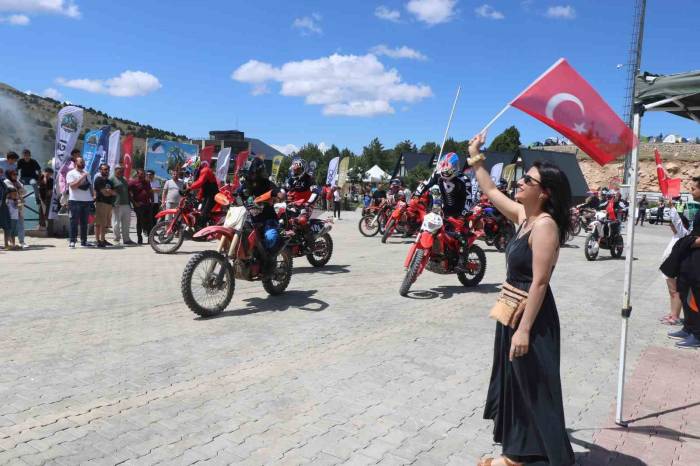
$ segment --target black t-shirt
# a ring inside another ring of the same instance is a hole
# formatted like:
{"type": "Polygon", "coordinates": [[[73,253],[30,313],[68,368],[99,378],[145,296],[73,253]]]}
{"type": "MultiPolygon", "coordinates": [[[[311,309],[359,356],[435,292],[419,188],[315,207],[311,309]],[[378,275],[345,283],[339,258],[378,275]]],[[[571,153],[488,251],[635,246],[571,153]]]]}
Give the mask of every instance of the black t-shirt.
{"type": "Polygon", "coordinates": [[[696,236],[700,236],[700,211],[698,211],[695,215],[693,221],[693,228],[691,232],[691,235],[696,236]]]}
{"type": "Polygon", "coordinates": [[[17,169],[19,173],[19,178],[29,178],[37,180],[41,171],[39,163],[35,160],[30,158],[30,160],[26,161],[22,158],[17,161],[17,169]]]}
{"type": "Polygon", "coordinates": [[[387,192],[384,190],[376,189],[372,196],[374,200],[379,200],[388,198],[387,197],[387,192]]]}
{"type": "Polygon", "coordinates": [[[112,183],[109,179],[102,176],[95,176],[94,187],[96,195],[96,202],[104,203],[114,205],[116,199],[116,195],[106,196],[101,193],[101,190],[106,188],[109,189],[113,189],[114,187],[112,183]]]}

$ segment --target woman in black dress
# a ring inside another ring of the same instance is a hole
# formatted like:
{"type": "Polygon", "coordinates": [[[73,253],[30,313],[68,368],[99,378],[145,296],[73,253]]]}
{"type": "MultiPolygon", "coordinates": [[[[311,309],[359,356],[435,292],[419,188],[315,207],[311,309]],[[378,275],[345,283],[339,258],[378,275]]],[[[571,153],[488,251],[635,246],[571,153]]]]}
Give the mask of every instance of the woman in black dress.
{"type": "MultiPolygon", "coordinates": [[[[569,209],[571,205],[571,191],[567,177],[555,164],[537,161],[518,182],[518,190],[513,201],[499,191],[480,161],[472,164],[480,187],[499,211],[519,226],[518,232],[506,248],[507,283],[528,292],[528,300],[521,320],[516,330],[497,322],[495,339],[493,367],[484,414],[484,418],[494,420],[494,440],[502,445],[502,456],[497,458],[484,458],[479,466],[509,466],[536,463],[554,465],[572,465],[575,460],[565,426],[560,374],[560,332],[557,308],[549,285],[549,281],[558,257],[559,248],[566,240],[570,232],[569,209]]],[[[484,135],[477,135],[470,143],[469,150],[471,157],[477,157],[484,142],[484,135]]]]}

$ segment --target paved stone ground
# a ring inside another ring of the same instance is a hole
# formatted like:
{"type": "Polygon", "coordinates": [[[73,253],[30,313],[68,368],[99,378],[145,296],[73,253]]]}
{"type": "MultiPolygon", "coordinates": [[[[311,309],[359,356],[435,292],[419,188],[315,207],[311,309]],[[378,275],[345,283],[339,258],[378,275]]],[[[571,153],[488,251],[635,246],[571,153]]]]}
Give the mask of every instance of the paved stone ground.
{"type": "MultiPolygon", "coordinates": [[[[400,298],[398,292],[407,245],[398,238],[386,245],[358,234],[356,214],[346,214],[333,231],[336,249],[330,264],[320,272],[299,259],[287,294],[269,298],[260,284],[239,281],[230,308],[219,318],[200,320],[183,305],[179,289],[180,275],[191,253],[208,246],[187,241],[179,255],[157,256],[148,246],[113,250],[68,249],[65,240],[34,239],[31,251],[1,252],[3,295],[0,317],[0,464],[351,464],[470,465],[483,455],[500,452],[491,440],[492,423],[481,419],[491,365],[494,323],[486,317],[505,272],[503,254],[487,249],[488,269],[482,285],[468,291],[453,276],[421,275],[410,298],[400,298]]],[[[563,249],[553,282],[562,324],[562,373],[567,421],[579,464],[617,464],[619,442],[604,442],[601,433],[609,429],[616,385],[623,261],[603,257],[593,264],[584,260],[581,236],[563,249]]],[[[633,317],[630,323],[629,373],[643,366],[644,355],[656,351],[681,357],[656,320],[666,309],[665,285],[656,268],[670,233],[666,227],[648,226],[638,234],[633,317]]],[[[631,376],[628,393],[629,418],[655,412],[656,406],[636,406],[643,397],[637,376],[631,376]]],[[[674,429],[688,431],[682,441],[698,446],[697,424],[676,422],[674,429]]],[[[667,400],[667,406],[682,408],[698,400],[697,389],[682,400],[667,400]]],[[[671,464],[677,455],[649,465],[671,464]]]]}

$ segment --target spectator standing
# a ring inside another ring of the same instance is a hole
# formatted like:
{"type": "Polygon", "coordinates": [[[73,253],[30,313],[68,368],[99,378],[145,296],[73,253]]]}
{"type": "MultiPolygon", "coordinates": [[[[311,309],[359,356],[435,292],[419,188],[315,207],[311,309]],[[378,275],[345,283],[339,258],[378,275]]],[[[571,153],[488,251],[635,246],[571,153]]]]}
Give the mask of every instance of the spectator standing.
{"type": "Polygon", "coordinates": [[[334,205],[333,213],[334,219],[337,216],[338,219],[340,219],[341,204],[341,197],[340,190],[337,186],[332,188],[333,198],[333,207],[334,205]]]}
{"type": "Polygon", "coordinates": [[[9,221],[8,228],[6,231],[6,244],[5,248],[8,250],[13,249],[18,249],[16,242],[16,238],[18,235],[19,212],[20,208],[19,201],[20,197],[16,179],[17,178],[17,174],[15,170],[10,170],[6,172],[6,177],[3,183],[5,185],[6,191],[5,197],[9,215],[9,221]]]}
{"type": "Polygon", "coordinates": [[[19,157],[15,152],[9,151],[6,156],[6,158],[0,159],[0,168],[4,171],[6,177],[9,170],[17,170],[17,164],[19,157]]]}
{"type": "Polygon", "coordinates": [[[123,165],[115,165],[114,174],[110,179],[114,191],[116,196],[113,208],[112,228],[116,243],[122,242],[125,245],[132,245],[136,244],[130,238],[130,228],[131,212],[129,186],[128,181],[124,176],[124,172],[123,165]]]}
{"type": "Polygon", "coordinates": [[[51,167],[46,167],[38,181],[38,192],[39,198],[37,202],[39,209],[39,229],[45,229],[47,226],[48,214],[54,187],[54,181],[53,177],[54,171],[51,167]]]}
{"type": "Polygon", "coordinates": [[[172,170],[171,173],[172,178],[163,185],[162,192],[162,199],[161,203],[163,208],[167,210],[170,209],[177,209],[182,196],[180,193],[184,188],[184,182],[179,179],[179,174],[177,170],[172,170]]]}
{"type": "Polygon", "coordinates": [[[324,211],[328,211],[327,197],[327,193],[329,188],[329,184],[325,184],[321,190],[321,197],[322,207],[324,211]]]}
{"type": "Polygon", "coordinates": [[[136,173],[136,178],[129,181],[129,192],[131,200],[137,219],[137,240],[138,244],[143,244],[143,234],[148,238],[152,225],[151,204],[153,197],[152,189],[143,169],[139,168],[136,173]]]}
{"type": "MultiPolygon", "coordinates": [[[[670,214],[670,227],[673,235],[666,248],[662,256],[662,263],[669,257],[676,242],[680,239],[688,235],[688,225],[687,220],[678,213],[673,202],[669,200],[670,214]]],[[[677,290],[677,281],[675,277],[669,277],[665,275],[668,291],[669,291],[671,311],[668,315],[666,315],[661,319],[662,323],[670,325],[676,325],[681,323],[680,316],[682,305],[680,297],[677,290]]]]}
{"type": "Polygon", "coordinates": [[[12,244],[15,245],[14,237],[19,237],[19,242],[18,248],[27,249],[28,246],[25,242],[24,213],[24,199],[26,192],[24,186],[18,178],[18,171],[11,170],[6,173],[5,183],[8,189],[10,196],[11,202],[8,202],[8,206],[11,220],[12,244]]]}
{"type": "Polygon", "coordinates": [[[155,226],[155,215],[159,212],[160,208],[160,197],[162,189],[160,180],[155,177],[155,172],[152,170],[147,170],[147,177],[151,187],[153,194],[151,205],[151,212],[152,220],[151,224],[155,226]]]}
{"type": "Polygon", "coordinates": [[[648,201],[646,195],[643,195],[638,204],[638,215],[636,219],[635,220],[635,225],[640,223],[641,221],[641,226],[643,226],[646,214],[646,211],[648,207],[648,201]]]}
{"type": "Polygon", "coordinates": [[[0,168],[0,227],[3,231],[4,239],[4,247],[6,250],[10,249],[10,245],[9,241],[11,236],[11,228],[10,215],[7,200],[8,190],[5,184],[4,168],[0,168]]]}
{"type": "Polygon", "coordinates": [[[21,183],[25,186],[36,184],[41,176],[41,169],[39,163],[31,157],[31,152],[27,149],[23,149],[22,158],[17,163],[17,168],[19,172],[19,178],[21,183]]]}
{"type": "Polygon", "coordinates": [[[95,196],[95,234],[98,248],[104,248],[112,245],[112,243],[108,242],[105,236],[111,220],[113,206],[116,199],[116,193],[113,189],[113,184],[109,176],[110,168],[108,164],[101,164],[99,168],[99,173],[95,178],[94,184],[95,196]]]}
{"type": "Polygon", "coordinates": [[[663,214],[665,209],[665,199],[660,197],[659,204],[656,210],[657,224],[662,226],[664,222],[664,218],[663,214]]]}
{"type": "Polygon", "coordinates": [[[334,193],[333,188],[331,188],[330,184],[326,184],[327,189],[325,195],[326,202],[327,208],[326,210],[330,209],[334,204],[333,205],[334,197],[334,193]]]}
{"type": "Polygon", "coordinates": [[[81,247],[90,247],[93,245],[87,242],[88,232],[88,217],[94,201],[94,195],[90,175],[85,169],[85,160],[80,156],[75,157],[75,168],[69,171],[66,175],[66,182],[69,191],[68,196],[68,201],[70,216],[69,243],[69,248],[75,248],[77,238],[78,226],[80,229],[80,233],[81,247]]]}

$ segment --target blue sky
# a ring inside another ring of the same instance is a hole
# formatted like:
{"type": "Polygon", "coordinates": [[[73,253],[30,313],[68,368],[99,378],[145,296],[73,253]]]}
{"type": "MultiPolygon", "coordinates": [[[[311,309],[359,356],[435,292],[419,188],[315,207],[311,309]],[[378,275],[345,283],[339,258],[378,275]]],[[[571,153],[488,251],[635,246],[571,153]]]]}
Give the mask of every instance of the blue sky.
{"type": "MultiPolygon", "coordinates": [[[[61,99],[101,109],[109,113],[194,137],[207,135],[209,130],[237,128],[277,146],[325,142],[358,151],[375,136],[389,147],[408,137],[419,145],[428,140],[440,142],[457,85],[464,87],[450,135],[461,140],[470,136],[557,59],[564,56],[621,115],[626,73],[615,66],[626,61],[631,30],[632,0],[595,1],[439,0],[316,0],[198,1],[0,0],[0,81],[37,93],[60,93],[61,99]]],[[[676,0],[669,14],[670,2],[648,1],[642,69],[660,73],[675,73],[699,68],[700,50],[696,43],[700,1],[676,0]]],[[[525,143],[556,135],[548,127],[512,108],[491,129],[492,136],[513,124],[519,128],[525,143]]],[[[643,122],[642,134],[677,133],[687,136],[700,135],[697,124],[668,115],[649,115],[643,122]]]]}

